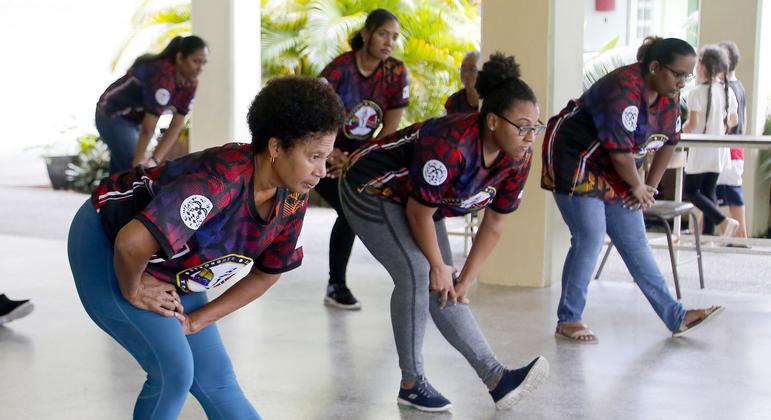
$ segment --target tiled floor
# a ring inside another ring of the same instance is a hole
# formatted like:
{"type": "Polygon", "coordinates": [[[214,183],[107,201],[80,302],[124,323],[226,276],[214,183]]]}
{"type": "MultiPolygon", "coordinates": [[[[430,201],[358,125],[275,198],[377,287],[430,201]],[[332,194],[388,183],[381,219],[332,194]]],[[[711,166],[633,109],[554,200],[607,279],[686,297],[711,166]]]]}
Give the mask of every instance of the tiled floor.
{"type": "MultiPolygon", "coordinates": [[[[583,346],[556,340],[552,334],[559,286],[543,289],[506,288],[478,285],[471,294],[472,304],[480,324],[500,359],[516,366],[541,353],[551,362],[551,375],[542,388],[511,411],[497,413],[486,391],[464,359],[444,341],[432,324],[428,330],[424,350],[427,372],[433,384],[454,403],[453,414],[422,414],[395,404],[399,375],[388,313],[390,282],[385,272],[360,244],[355,247],[349,270],[350,285],[364,306],[360,312],[343,312],[322,306],[326,267],[326,235],[333,216],[328,210],[311,209],[305,232],[306,257],[302,267],[284,276],[266,296],[218,323],[245,392],[266,419],[574,419],[771,419],[771,363],[771,295],[695,289],[695,283],[684,290],[686,306],[726,305],[727,309],[718,319],[687,337],[673,340],[635,286],[630,281],[594,281],[585,317],[600,338],[599,346],[583,346]]],[[[77,298],[67,263],[64,235],[66,222],[85,196],[49,196],[51,217],[17,215],[16,229],[0,228],[1,290],[16,298],[32,297],[37,309],[28,317],[0,327],[0,419],[127,419],[145,375],[130,356],[88,319],[77,298]],[[34,234],[43,226],[48,235],[34,234]]],[[[181,415],[182,419],[203,419],[203,412],[191,396],[181,415]]],[[[767,259],[758,275],[769,277],[767,259]]]]}

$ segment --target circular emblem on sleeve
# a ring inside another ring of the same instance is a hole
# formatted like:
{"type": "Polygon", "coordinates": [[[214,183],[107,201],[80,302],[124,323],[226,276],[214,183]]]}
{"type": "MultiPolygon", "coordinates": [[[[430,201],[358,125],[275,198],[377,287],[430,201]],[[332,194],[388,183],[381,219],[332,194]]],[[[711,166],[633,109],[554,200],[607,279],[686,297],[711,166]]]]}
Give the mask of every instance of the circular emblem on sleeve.
{"type": "Polygon", "coordinates": [[[447,177],[447,169],[445,165],[441,162],[437,160],[430,160],[424,164],[423,171],[423,177],[427,183],[433,186],[437,186],[443,184],[447,177]]]}
{"type": "Polygon", "coordinates": [[[369,100],[364,100],[356,105],[347,116],[343,129],[345,136],[350,139],[359,140],[364,140],[369,139],[376,128],[380,126],[383,114],[382,110],[378,104],[369,100]]]}
{"type": "Polygon", "coordinates": [[[680,118],[678,117],[676,118],[675,127],[675,132],[677,133],[681,132],[682,127],[682,123],[680,118]]]}
{"type": "Polygon", "coordinates": [[[622,121],[623,125],[627,131],[633,132],[637,127],[637,122],[639,113],[639,109],[634,105],[630,105],[623,110],[622,117],[622,121]]]}
{"type": "Polygon", "coordinates": [[[212,202],[206,197],[202,195],[191,195],[183,201],[180,207],[180,216],[185,225],[192,230],[197,230],[204,221],[206,217],[213,207],[212,202]]]}
{"type": "Polygon", "coordinates": [[[170,98],[170,93],[167,89],[163,88],[159,88],[155,93],[155,99],[158,104],[162,106],[166,106],[169,102],[170,98]]]}

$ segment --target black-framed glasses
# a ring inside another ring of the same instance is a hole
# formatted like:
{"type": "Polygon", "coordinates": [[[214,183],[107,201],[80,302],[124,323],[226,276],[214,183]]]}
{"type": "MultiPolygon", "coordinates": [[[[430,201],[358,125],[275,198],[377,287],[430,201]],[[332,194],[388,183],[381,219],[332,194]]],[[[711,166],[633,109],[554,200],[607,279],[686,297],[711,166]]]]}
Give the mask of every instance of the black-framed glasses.
{"type": "Polygon", "coordinates": [[[674,77],[678,80],[682,80],[683,81],[688,82],[694,79],[695,75],[691,73],[686,73],[677,71],[668,66],[669,65],[662,64],[662,66],[671,72],[674,77]]]}
{"type": "Polygon", "coordinates": [[[505,117],[501,115],[496,113],[495,115],[507,122],[513,126],[518,129],[518,134],[521,136],[526,136],[531,133],[535,136],[537,136],[545,131],[546,127],[543,123],[539,120],[536,125],[529,126],[523,125],[521,126],[511,121],[505,117]]]}

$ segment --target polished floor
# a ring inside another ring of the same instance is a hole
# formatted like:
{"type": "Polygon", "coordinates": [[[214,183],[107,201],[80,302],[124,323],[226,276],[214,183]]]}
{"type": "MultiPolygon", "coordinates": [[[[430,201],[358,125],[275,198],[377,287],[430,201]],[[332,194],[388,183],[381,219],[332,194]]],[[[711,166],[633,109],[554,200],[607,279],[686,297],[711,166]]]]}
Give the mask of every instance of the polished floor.
{"type": "MultiPolygon", "coordinates": [[[[472,304],[480,324],[500,359],[515,366],[526,362],[537,353],[549,358],[552,374],[537,392],[508,412],[496,412],[488,394],[466,362],[444,341],[432,324],[428,330],[424,351],[429,379],[455,405],[451,414],[425,414],[396,406],[399,375],[388,313],[390,284],[386,273],[359,243],[355,247],[349,270],[350,284],[364,308],[356,313],[334,310],[321,305],[326,271],[326,235],[333,216],[328,210],[311,209],[305,228],[306,259],[300,268],[288,274],[261,299],[218,323],[244,390],[265,419],[762,419],[771,417],[771,295],[708,289],[702,291],[686,284],[684,301],[688,307],[722,304],[728,309],[711,323],[681,339],[672,339],[635,286],[629,281],[593,281],[586,318],[600,338],[600,345],[578,345],[556,339],[552,334],[559,288],[525,289],[476,285],[471,294],[472,304]]],[[[32,297],[37,309],[30,316],[0,327],[0,419],[129,419],[136,394],[145,378],[131,357],[88,319],[78,301],[66,259],[65,242],[66,222],[85,196],[31,192],[31,196],[47,195],[49,218],[17,213],[15,226],[0,226],[1,290],[14,298],[32,297]]],[[[191,396],[182,413],[181,419],[205,418],[200,407],[191,396]]],[[[767,259],[754,273],[771,283],[767,259]]]]}

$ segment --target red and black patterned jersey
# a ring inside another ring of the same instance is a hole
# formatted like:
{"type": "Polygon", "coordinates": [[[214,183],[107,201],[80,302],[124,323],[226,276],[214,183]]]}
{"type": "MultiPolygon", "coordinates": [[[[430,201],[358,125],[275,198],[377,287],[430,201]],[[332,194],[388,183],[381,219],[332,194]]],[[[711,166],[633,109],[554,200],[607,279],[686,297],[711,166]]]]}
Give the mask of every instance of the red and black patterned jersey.
{"type": "Polygon", "coordinates": [[[636,63],[615,70],[599,80],[577,100],[570,101],[565,109],[549,120],[543,148],[543,169],[541,183],[543,188],[561,193],[591,196],[600,198],[607,202],[618,202],[631,194],[630,187],[618,175],[611,163],[610,153],[632,152],[639,168],[647,153],[652,153],[663,146],[676,144],[680,137],[680,119],[679,98],[673,99],[660,95],[654,104],[648,104],[641,65],[636,63]]]}
{"type": "Polygon", "coordinates": [[[360,148],[372,138],[381,125],[386,111],[408,106],[409,100],[409,88],[406,68],[402,62],[392,57],[386,58],[369,77],[363,77],[356,64],[354,51],[349,51],[338,56],[322,70],[320,76],[327,80],[342,100],[346,110],[346,120],[336,139],[335,148],[350,152],[360,148]]]}
{"type": "Polygon", "coordinates": [[[138,64],[131,67],[125,75],[109,86],[99,99],[97,106],[97,113],[113,117],[120,116],[138,124],[140,124],[146,112],[160,117],[166,110],[183,115],[188,113],[197,88],[197,81],[185,81],[177,78],[175,68],[172,62],[161,59],[138,64]]]}
{"type": "Polygon", "coordinates": [[[516,160],[502,152],[489,167],[484,164],[482,139],[480,134],[481,118],[478,113],[470,114],[455,114],[415,124],[373,142],[352,155],[344,179],[359,192],[381,195],[404,205],[410,197],[427,206],[436,207],[435,219],[462,215],[488,207],[499,213],[510,213],[518,208],[531,164],[532,151],[528,151],[522,158],[516,160]]]}
{"type": "Polygon", "coordinates": [[[282,187],[277,189],[273,211],[267,220],[263,220],[256,208],[253,189],[254,157],[250,145],[233,143],[189,155],[155,168],[147,169],[140,166],[104,179],[92,196],[92,202],[99,213],[108,236],[114,239],[120,229],[132,219],[136,219],[144,225],[161,246],[160,252],[149,261],[146,271],[159,279],[173,283],[185,291],[202,291],[221,284],[228,280],[237,280],[248,274],[252,267],[274,274],[288,271],[300,265],[304,253],[298,241],[308,202],[306,195],[290,192],[282,187]]]}
{"type": "Polygon", "coordinates": [[[478,112],[478,108],[470,105],[466,95],[465,89],[462,89],[449,96],[444,106],[446,111],[447,115],[458,113],[467,113],[478,112]]]}

